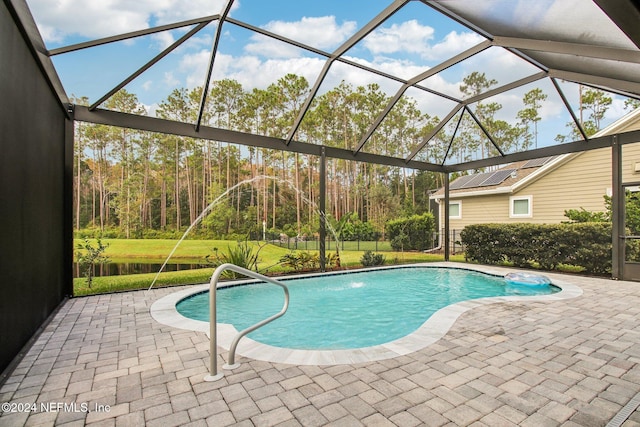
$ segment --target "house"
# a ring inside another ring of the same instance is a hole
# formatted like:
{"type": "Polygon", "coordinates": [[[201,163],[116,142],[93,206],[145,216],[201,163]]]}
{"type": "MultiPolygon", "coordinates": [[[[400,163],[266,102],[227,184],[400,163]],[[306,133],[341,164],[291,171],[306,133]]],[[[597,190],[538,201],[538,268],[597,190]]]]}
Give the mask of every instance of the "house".
{"type": "MultiPolygon", "coordinates": [[[[566,210],[583,208],[588,211],[606,211],[604,196],[612,194],[612,148],[603,148],[508,164],[495,171],[458,177],[450,183],[449,208],[450,230],[458,232],[469,224],[522,222],[537,223],[558,223],[569,220],[565,215],[566,210]]],[[[623,175],[622,184],[640,184],[640,142],[622,146],[623,175]]],[[[604,136],[615,133],[640,129],[640,109],[637,109],[601,131],[595,136],[604,136]]],[[[438,203],[439,223],[444,224],[444,191],[442,187],[430,197],[438,203]]]]}

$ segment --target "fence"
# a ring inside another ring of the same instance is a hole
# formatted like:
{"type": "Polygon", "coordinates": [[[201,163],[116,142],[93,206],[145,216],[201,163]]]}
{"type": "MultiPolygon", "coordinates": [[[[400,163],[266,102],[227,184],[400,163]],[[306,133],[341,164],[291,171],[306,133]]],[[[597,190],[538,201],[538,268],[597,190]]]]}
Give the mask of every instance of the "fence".
{"type": "MultiPolygon", "coordinates": [[[[341,241],[337,242],[333,239],[327,238],[325,241],[325,247],[327,251],[334,250],[338,244],[339,250],[354,251],[364,251],[368,250],[376,252],[385,251],[392,251],[391,245],[389,241],[366,241],[362,240],[352,241],[341,241]]],[[[288,238],[289,237],[271,241],[275,245],[292,250],[308,250],[315,251],[319,250],[319,241],[318,237],[310,239],[288,238]]]]}
{"type": "MultiPolygon", "coordinates": [[[[347,251],[364,251],[369,250],[375,252],[389,252],[394,251],[389,241],[385,240],[370,241],[366,240],[342,241],[337,242],[331,238],[327,238],[325,242],[326,251],[335,250],[337,244],[340,250],[347,251]]],[[[273,244],[290,250],[319,251],[319,241],[318,237],[305,239],[282,236],[269,242],[273,244]]],[[[450,253],[453,254],[464,252],[464,248],[460,241],[460,232],[457,230],[450,230],[450,253]]],[[[444,252],[440,245],[440,239],[439,233],[434,232],[432,236],[430,248],[426,249],[435,252],[444,252]]]]}

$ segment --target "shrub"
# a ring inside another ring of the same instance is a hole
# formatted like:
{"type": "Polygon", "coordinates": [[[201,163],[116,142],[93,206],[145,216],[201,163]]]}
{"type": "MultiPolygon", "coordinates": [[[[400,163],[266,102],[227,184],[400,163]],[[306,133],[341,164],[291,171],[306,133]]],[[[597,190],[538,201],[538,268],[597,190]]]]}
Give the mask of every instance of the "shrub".
{"type": "Polygon", "coordinates": [[[498,264],[505,261],[506,257],[504,253],[505,239],[502,232],[504,229],[498,224],[479,224],[465,227],[461,233],[461,240],[465,247],[465,259],[475,261],[485,264],[498,264]]]}
{"type": "Polygon", "coordinates": [[[338,232],[341,240],[346,241],[369,240],[376,240],[378,236],[373,224],[369,222],[365,222],[361,221],[355,211],[342,216],[338,222],[334,226],[338,232]]]}
{"type": "MultiPolygon", "coordinates": [[[[258,251],[254,253],[251,246],[245,241],[243,242],[238,242],[237,246],[234,247],[229,245],[226,253],[219,253],[217,248],[213,248],[214,256],[208,255],[204,259],[215,268],[216,268],[223,264],[228,263],[253,271],[257,271],[258,251]]],[[[227,270],[221,273],[223,277],[231,279],[242,277],[242,275],[233,271],[227,270]]]]}
{"type": "Polygon", "coordinates": [[[392,248],[397,251],[402,250],[423,250],[430,249],[433,232],[435,228],[435,221],[432,213],[426,213],[421,215],[414,215],[410,217],[390,221],[386,223],[386,228],[392,248]]]}
{"type": "MultiPolygon", "coordinates": [[[[516,266],[525,267],[536,261],[543,269],[552,269],[563,263],[581,267],[588,273],[603,274],[611,272],[611,224],[605,223],[588,222],[584,223],[554,224],[484,224],[467,226],[461,233],[461,239],[466,248],[465,257],[469,260],[487,264],[498,264],[507,260],[516,266]]],[[[629,247],[630,252],[635,256],[637,248],[629,247]]]]}
{"type": "MultiPolygon", "coordinates": [[[[315,252],[302,251],[298,252],[293,251],[280,257],[280,262],[282,265],[290,267],[297,271],[308,270],[318,270],[320,267],[320,258],[319,253],[315,252]]],[[[336,251],[335,253],[326,253],[325,266],[331,268],[336,267],[340,267],[340,260],[339,255],[336,251]]]]}
{"type": "Polygon", "coordinates": [[[376,254],[369,250],[366,250],[362,257],[360,261],[363,266],[376,266],[383,265],[385,261],[384,255],[380,254],[376,254]]]}
{"type": "Polygon", "coordinates": [[[319,255],[318,253],[312,253],[304,251],[298,252],[293,251],[287,254],[286,254],[279,259],[282,265],[290,267],[297,271],[306,270],[311,270],[318,269],[320,264],[319,255]]]}
{"type": "Polygon", "coordinates": [[[580,266],[584,268],[586,273],[603,274],[610,273],[612,265],[612,241],[611,236],[612,228],[610,223],[576,223],[566,227],[562,227],[556,230],[550,237],[556,241],[559,248],[559,256],[562,263],[580,266]]]}

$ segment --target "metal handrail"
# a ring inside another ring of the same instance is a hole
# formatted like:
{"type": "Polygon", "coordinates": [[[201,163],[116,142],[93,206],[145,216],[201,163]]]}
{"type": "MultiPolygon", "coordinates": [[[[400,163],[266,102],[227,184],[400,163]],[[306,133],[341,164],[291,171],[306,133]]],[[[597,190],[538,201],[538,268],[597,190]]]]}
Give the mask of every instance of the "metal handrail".
{"type": "Polygon", "coordinates": [[[210,371],[209,375],[205,376],[205,381],[214,381],[223,377],[223,374],[217,372],[217,328],[216,295],[217,283],[223,271],[230,270],[252,278],[260,280],[277,285],[283,288],[285,296],[285,301],[281,311],[270,317],[261,321],[254,325],[239,332],[233,340],[229,350],[229,358],[228,363],[223,368],[230,369],[238,368],[239,364],[235,364],[235,353],[239,340],[247,334],[259,328],[284,315],[288,308],[289,302],[289,292],[287,286],[276,280],[258,273],[229,263],[226,263],[219,266],[214,272],[210,281],[210,371]]]}

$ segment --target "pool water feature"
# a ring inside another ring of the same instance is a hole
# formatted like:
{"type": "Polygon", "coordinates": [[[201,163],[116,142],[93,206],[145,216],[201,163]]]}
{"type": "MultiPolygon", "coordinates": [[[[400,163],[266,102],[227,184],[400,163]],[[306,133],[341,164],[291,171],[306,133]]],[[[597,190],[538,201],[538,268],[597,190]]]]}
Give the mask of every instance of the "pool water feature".
{"type": "MultiPolygon", "coordinates": [[[[429,267],[401,267],[361,272],[353,272],[281,281],[289,287],[290,305],[286,315],[248,335],[251,339],[271,346],[294,349],[332,350],[351,349],[374,346],[400,339],[419,329],[432,315],[442,308],[459,302],[481,298],[509,296],[532,296],[552,294],[561,290],[553,286],[545,288],[507,286],[503,277],[464,269],[429,267]]],[[[217,298],[218,323],[231,324],[239,331],[278,312],[283,304],[283,290],[268,284],[259,283],[218,289],[217,298]]],[[[209,292],[202,292],[183,299],[176,304],[177,311],[187,318],[203,321],[209,320],[209,292]]]]}

